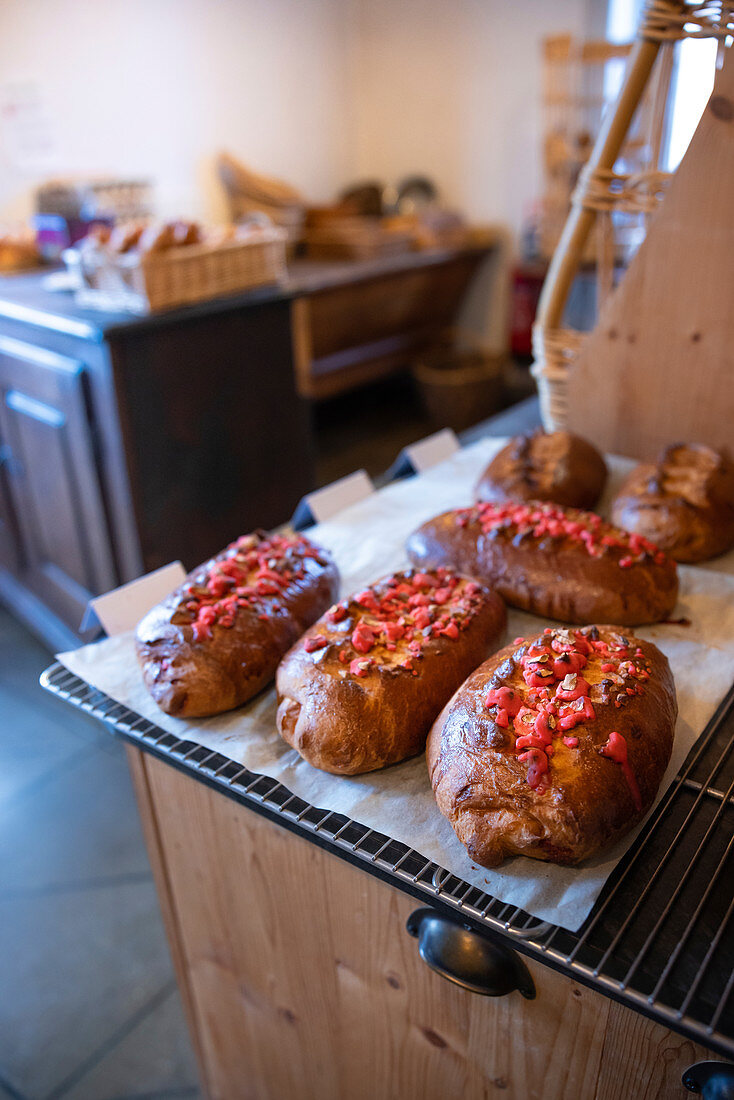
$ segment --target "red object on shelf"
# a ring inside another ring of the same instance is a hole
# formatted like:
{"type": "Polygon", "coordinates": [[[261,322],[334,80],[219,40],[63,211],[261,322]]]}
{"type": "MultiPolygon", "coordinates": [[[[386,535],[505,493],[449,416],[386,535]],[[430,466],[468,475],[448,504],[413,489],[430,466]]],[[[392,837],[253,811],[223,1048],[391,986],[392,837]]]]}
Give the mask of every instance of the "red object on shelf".
{"type": "Polygon", "coordinates": [[[532,327],[535,319],[540,293],[547,270],[544,265],[534,264],[520,264],[514,269],[512,277],[510,345],[512,355],[516,357],[532,356],[532,327]]]}

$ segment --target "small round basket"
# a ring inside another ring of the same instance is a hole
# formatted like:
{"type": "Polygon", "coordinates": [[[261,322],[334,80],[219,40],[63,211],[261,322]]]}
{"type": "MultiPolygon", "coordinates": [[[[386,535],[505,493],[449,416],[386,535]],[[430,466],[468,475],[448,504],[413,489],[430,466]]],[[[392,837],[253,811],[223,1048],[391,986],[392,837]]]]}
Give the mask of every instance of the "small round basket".
{"type": "Polygon", "coordinates": [[[444,350],[414,364],[412,372],[425,411],[436,428],[449,427],[458,432],[465,430],[496,412],[500,406],[503,392],[502,368],[503,360],[501,356],[493,356],[482,353],[444,350]]]}

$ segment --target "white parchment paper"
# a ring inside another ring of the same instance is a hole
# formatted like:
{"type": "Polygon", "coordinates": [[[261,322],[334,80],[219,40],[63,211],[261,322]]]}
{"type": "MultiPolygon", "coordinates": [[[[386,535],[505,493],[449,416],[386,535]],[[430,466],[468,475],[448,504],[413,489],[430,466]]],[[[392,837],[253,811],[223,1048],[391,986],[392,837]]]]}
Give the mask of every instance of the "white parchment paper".
{"type": "MultiPolygon", "coordinates": [[[[176,736],[197,742],[234,760],[253,771],[276,778],[298,796],[321,808],[334,810],[405,843],[474,886],[537,917],[576,931],[591,910],[608,876],[636,836],[639,829],[603,855],[576,868],[565,868],[518,857],[491,871],[474,865],[434,803],[423,756],[381,771],[358,777],[336,777],[312,768],[280,739],[275,728],[276,699],[273,687],[239,710],[215,718],[184,721],[167,716],[156,707],[143,685],[135,658],[132,634],[124,634],[58,657],[66,667],[78,676],[176,736]]],[[[439,511],[471,503],[473,486],[483,467],[505,440],[491,439],[472,445],[424,474],[389,486],[309,531],[309,536],[332,551],[342,573],[342,593],[347,593],[406,563],[403,541],[414,528],[439,511]]],[[[659,646],[670,660],[678,693],[679,715],[672,758],[659,792],[661,797],[734,679],[734,575],[734,552],[705,568],[680,567],[681,593],[675,616],[690,619],[691,626],[659,624],[636,631],[659,646]]],[[[542,628],[547,621],[510,609],[506,641],[542,628]]],[[[600,507],[601,512],[632,463],[625,459],[610,459],[611,480],[600,507]]]]}

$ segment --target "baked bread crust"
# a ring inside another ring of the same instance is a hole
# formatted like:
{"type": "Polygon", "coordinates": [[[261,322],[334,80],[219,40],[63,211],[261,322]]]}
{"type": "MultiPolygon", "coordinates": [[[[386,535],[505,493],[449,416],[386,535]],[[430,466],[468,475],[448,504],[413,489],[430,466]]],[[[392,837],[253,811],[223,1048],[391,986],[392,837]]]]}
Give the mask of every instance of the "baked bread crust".
{"type": "Polygon", "coordinates": [[[558,431],[547,433],[540,428],[533,432],[517,436],[501,449],[483,472],[476,487],[476,499],[480,501],[526,500],[541,500],[583,509],[593,508],[602,493],[607,477],[607,467],[601,454],[592,444],[568,431],[558,431]]]}
{"type": "Polygon", "coordinates": [[[640,465],[631,472],[612,503],[612,521],[626,530],[636,532],[650,539],[677,561],[692,563],[710,559],[734,547],[734,464],[728,454],[700,444],[674,444],[664,450],[655,462],[640,465]]]}
{"type": "Polygon", "coordinates": [[[301,634],[331,604],[338,594],[339,572],[328,554],[300,535],[284,536],[258,532],[241,538],[189,575],[183,584],[145,616],[137,628],[136,646],[145,684],[158,706],[167,713],[182,718],[211,716],[243,704],[273,679],[279,660],[301,634]]]}
{"type": "Polygon", "coordinates": [[[337,774],[350,775],[376,770],[422,752],[430,725],[450,695],[496,644],[506,624],[505,604],[495,593],[468,579],[441,569],[429,575],[408,570],[384,578],[332,608],[288,653],[278,669],[276,682],[279,698],[277,721],[279,734],[313,766],[337,774]]]}
{"type": "Polygon", "coordinates": [[[505,647],[474,672],[450,700],[431,729],[427,744],[427,765],[437,804],[474,861],[491,868],[509,856],[518,855],[572,865],[615,843],[643,818],[654,800],[671,754],[677,710],[674,682],[665,656],[653,645],[613,626],[599,626],[573,630],[558,629],[505,647]],[[560,694],[579,697],[559,703],[561,684],[576,685],[560,694]],[[532,669],[550,673],[544,681],[532,669]],[[533,663],[533,654],[546,661],[533,663]]]}
{"type": "Polygon", "coordinates": [[[676,564],[647,540],[606,524],[597,515],[545,503],[509,502],[505,504],[480,503],[470,508],[445,512],[424,524],[407,539],[408,558],[419,568],[451,567],[494,588],[508,603],[544,617],[580,624],[596,621],[611,621],[624,625],[655,622],[669,617],[676,603],[678,587],[676,564]]]}

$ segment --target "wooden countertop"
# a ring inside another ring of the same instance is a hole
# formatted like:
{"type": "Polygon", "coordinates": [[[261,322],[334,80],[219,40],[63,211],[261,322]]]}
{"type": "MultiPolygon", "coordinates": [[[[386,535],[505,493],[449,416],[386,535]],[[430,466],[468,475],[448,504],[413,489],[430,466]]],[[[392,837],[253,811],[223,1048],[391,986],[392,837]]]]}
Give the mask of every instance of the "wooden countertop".
{"type": "Polygon", "coordinates": [[[132,329],[142,330],[178,324],[194,318],[257,305],[266,302],[312,295],[335,287],[445,263],[462,256],[489,253],[497,244],[500,236],[488,230],[478,241],[462,248],[429,250],[365,261],[320,261],[298,259],[290,263],[287,277],[283,283],[253,290],[184,307],[143,316],[122,312],[108,312],[86,309],[77,305],[71,292],[48,289],[44,282],[53,269],[0,277],[0,317],[33,325],[70,336],[98,343],[132,329]]]}

